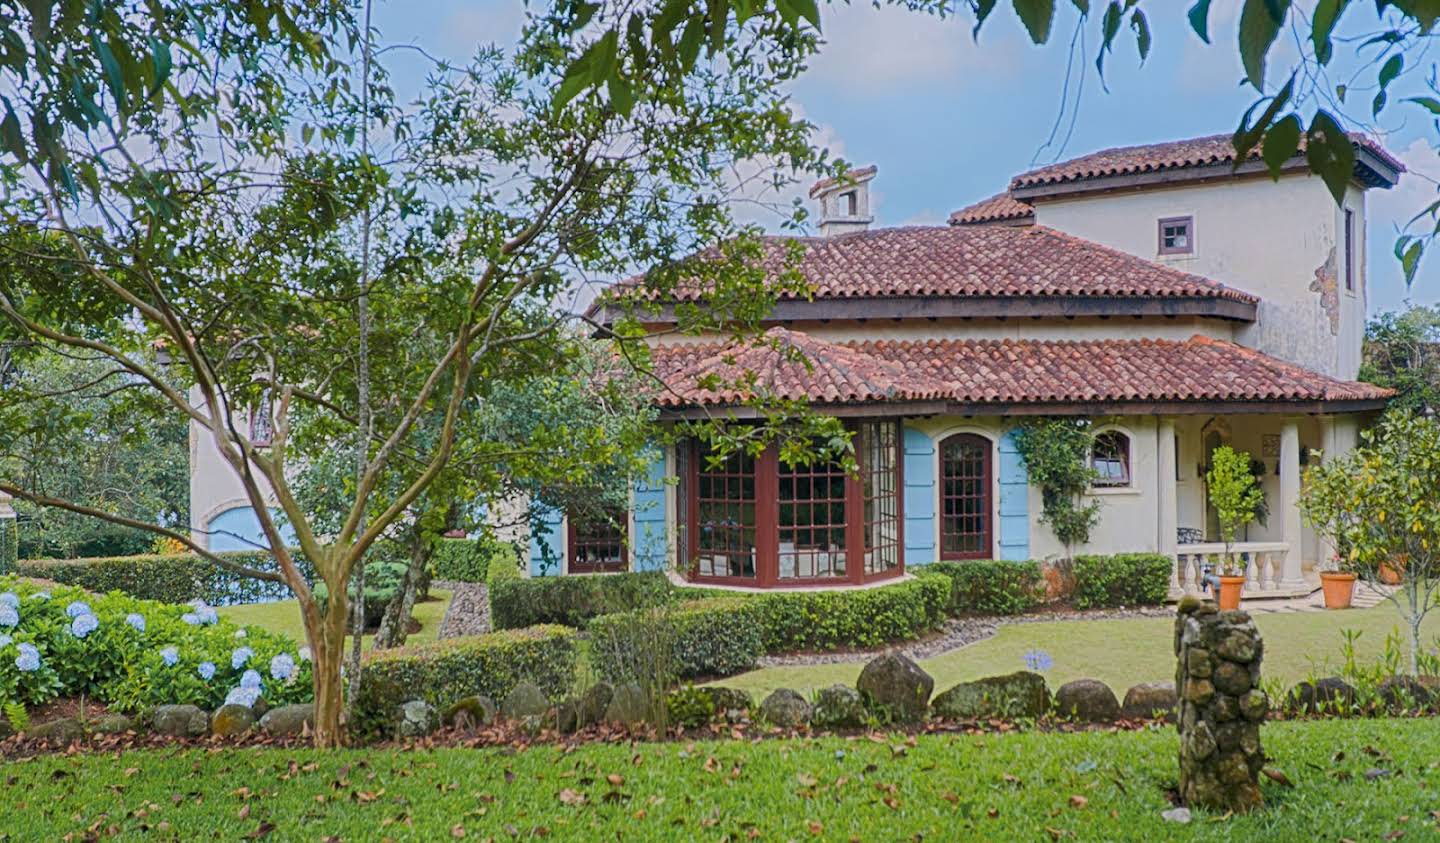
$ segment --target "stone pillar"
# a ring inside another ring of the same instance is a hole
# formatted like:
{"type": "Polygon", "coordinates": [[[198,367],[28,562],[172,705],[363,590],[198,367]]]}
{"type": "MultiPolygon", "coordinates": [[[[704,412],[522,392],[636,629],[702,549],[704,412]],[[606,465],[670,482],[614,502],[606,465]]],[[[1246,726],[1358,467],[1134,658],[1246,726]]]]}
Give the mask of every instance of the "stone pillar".
{"type": "Polygon", "coordinates": [[[1287,543],[1287,549],[1283,558],[1279,585],[1282,590],[1303,589],[1306,585],[1302,570],[1302,557],[1303,543],[1301,514],[1299,506],[1301,471],[1298,420],[1293,417],[1286,417],[1283,422],[1280,446],[1280,493],[1279,510],[1282,520],[1282,540],[1287,543]]]}
{"type": "Polygon", "coordinates": [[[1263,642],[1248,613],[1239,610],[1219,612],[1213,603],[1189,595],[1179,603],[1174,646],[1177,657],[1178,727],[1180,735],[1179,766],[1179,792],[1184,805],[1219,811],[1245,812],[1260,806],[1264,800],[1257,782],[1264,760],[1259,730],[1270,705],[1260,686],[1263,642]]]}
{"type": "Polygon", "coordinates": [[[1158,420],[1156,441],[1157,453],[1157,475],[1156,480],[1158,525],[1157,552],[1175,559],[1177,551],[1177,535],[1178,515],[1177,510],[1175,425],[1173,418],[1163,417],[1158,420]]]}

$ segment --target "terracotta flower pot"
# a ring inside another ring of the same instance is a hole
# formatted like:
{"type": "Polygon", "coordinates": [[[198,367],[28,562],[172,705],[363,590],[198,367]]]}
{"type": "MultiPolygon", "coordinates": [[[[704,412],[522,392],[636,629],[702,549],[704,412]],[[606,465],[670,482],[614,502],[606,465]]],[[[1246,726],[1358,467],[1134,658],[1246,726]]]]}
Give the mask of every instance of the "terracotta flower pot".
{"type": "Polygon", "coordinates": [[[1222,610],[1231,610],[1239,608],[1246,579],[1244,576],[1232,576],[1220,575],[1219,580],[1220,584],[1217,597],[1218,606],[1222,610]]]}
{"type": "Polygon", "coordinates": [[[1388,563],[1381,563],[1378,573],[1379,579],[1383,584],[1390,585],[1397,585],[1401,583],[1402,579],[1400,571],[1403,567],[1402,565],[1400,570],[1388,563]]]}
{"type": "Polygon", "coordinates": [[[1356,579],[1356,575],[1352,573],[1334,572],[1321,572],[1320,576],[1322,584],[1325,605],[1327,609],[1346,609],[1351,607],[1356,579]]]}

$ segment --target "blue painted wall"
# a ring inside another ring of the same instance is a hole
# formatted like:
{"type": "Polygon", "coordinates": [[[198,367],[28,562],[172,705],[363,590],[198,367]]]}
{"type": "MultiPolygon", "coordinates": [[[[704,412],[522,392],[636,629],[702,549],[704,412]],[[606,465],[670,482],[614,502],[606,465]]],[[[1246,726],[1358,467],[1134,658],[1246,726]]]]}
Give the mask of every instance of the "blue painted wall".
{"type": "Polygon", "coordinates": [[[904,562],[907,566],[928,564],[937,560],[936,521],[937,482],[935,474],[935,444],[931,437],[920,430],[906,426],[903,430],[903,454],[904,562]]]}
{"type": "Polygon", "coordinates": [[[1014,442],[1012,432],[1007,432],[1001,439],[999,445],[999,496],[999,534],[1000,558],[1007,560],[1026,560],[1029,556],[1028,473],[1014,442]]]}
{"type": "Polygon", "coordinates": [[[538,503],[539,516],[531,525],[529,546],[530,572],[531,576],[560,575],[563,570],[564,529],[563,512],[538,503]]]}
{"type": "Polygon", "coordinates": [[[664,449],[655,448],[651,451],[649,463],[645,474],[635,485],[633,494],[634,516],[633,556],[632,569],[639,571],[665,570],[669,556],[668,527],[666,505],[666,461],[664,449]]]}
{"type": "MultiPolygon", "coordinates": [[[[254,510],[249,505],[242,505],[224,511],[212,518],[206,528],[209,532],[207,548],[216,552],[267,550],[269,545],[254,510]]],[[[285,522],[278,526],[286,546],[294,546],[296,541],[293,529],[285,522]]],[[[279,510],[272,510],[272,516],[279,518],[279,510]]]]}

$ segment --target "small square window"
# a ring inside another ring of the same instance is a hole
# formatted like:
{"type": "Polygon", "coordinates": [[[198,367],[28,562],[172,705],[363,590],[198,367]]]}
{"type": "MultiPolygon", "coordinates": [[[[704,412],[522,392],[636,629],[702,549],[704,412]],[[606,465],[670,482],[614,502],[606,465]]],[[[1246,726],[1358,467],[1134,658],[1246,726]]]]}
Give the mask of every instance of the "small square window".
{"type": "Polygon", "coordinates": [[[1160,255],[1173,254],[1192,254],[1194,251],[1195,225],[1192,217],[1160,218],[1158,225],[1159,236],[1158,251],[1160,255]]]}

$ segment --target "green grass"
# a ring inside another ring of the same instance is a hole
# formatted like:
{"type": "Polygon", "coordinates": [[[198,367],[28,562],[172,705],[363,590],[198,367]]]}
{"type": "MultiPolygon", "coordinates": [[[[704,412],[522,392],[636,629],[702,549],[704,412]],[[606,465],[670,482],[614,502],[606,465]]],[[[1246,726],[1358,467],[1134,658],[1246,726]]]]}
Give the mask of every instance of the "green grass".
{"type": "MultiPolygon", "coordinates": [[[[1130,685],[1174,677],[1174,658],[1172,648],[1173,622],[1167,618],[1035,623],[1002,625],[996,637],[919,662],[935,678],[937,692],[958,682],[1025,669],[1024,654],[1036,648],[1052,655],[1054,666],[1045,674],[1052,687],[1084,676],[1106,682],[1121,696],[1130,685]]],[[[1400,626],[1400,614],[1388,603],[1372,608],[1332,612],[1253,615],[1265,641],[1263,677],[1290,685],[1314,673],[1322,676],[1327,658],[1333,667],[1341,662],[1344,629],[1360,630],[1356,654],[1363,660],[1376,660],[1383,652],[1386,635],[1400,626]]],[[[854,685],[863,663],[848,663],[807,667],[778,667],[754,671],[714,683],[749,690],[759,699],[776,688],[787,687],[803,692],[837,683],[854,685]]],[[[1440,613],[1432,613],[1424,628],[1426,642],[1440,635],[1440,613]]]]}
{"type": "Polygon", "coordinates": [[[922,736],[914,744],[840,739],[650,744],[590,744],[569,752],[549,745],[522,750],[466,749],[321,752],[290,749],[183,750],[44,757],[4,766],[7,797],[0,801],[0,839],[91,839],[113,833],[120,839],[237,839],[269,827],[269,841],[489,839],[616,840],[746,840],[753,828],[759,840],[1080,840],[1084,841],[1377,839],[1398,831],[1409,841],[1437,836],[1434,793],[1439,784],[1440,730],[1428,719],[1272,723],[1264,728],[1265,748],[1293,788],[1262,780],[1268,807],[1248,816],[1199,815],[1187,826],[1164,823],[1159,814],[1170,806],[1163,790],[1174,785],[1177,738],[1172,731],[922,736]],[[1365,774],[1376,767],[1391,773],[1371,780],[1365,774]]]}
{"type": "MultiPolygon", "coordinates": [[[[306,641],[297,601],[291,600],[265,603],[247,604],[216,608],[219,614],[241,624],[258,626],[270,631],[287,635],[298,643],[306,641]]],[[[436,640],[442,620],[451,598],[450,592],[431,588],[431,600],[416,604],[412,615],[423,625],[421,629],[407,638],[407,644],[420,644],[436,640]]],[[[373,635],[365,635],[365,647],[369,648],[373,635]]]]}

